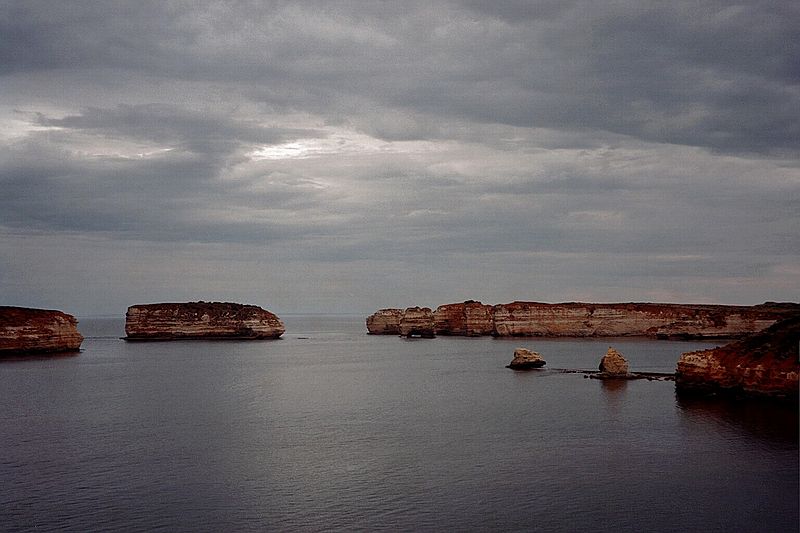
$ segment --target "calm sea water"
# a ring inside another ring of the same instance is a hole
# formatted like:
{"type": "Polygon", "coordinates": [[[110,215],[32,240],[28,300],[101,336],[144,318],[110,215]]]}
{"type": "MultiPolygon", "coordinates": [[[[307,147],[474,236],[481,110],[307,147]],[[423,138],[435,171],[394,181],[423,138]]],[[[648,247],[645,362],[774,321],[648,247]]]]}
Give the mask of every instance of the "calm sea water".
{"type": "Polygon", "coordinates": [[[552,368],[594,369],[610,344],[624,353],[634,370],[671,372],[680,353],[712,344],[615,339],[571,340],[437,338],[433,340],[404,340],[390,336],[366,336],[362,317],[286,316],[287,333],[279,341],[124,343],[122,319],[82,319],[80,329],[87,337],[78,356],[0,361],[0,531],[240,531],[436,530],[569,531],[798,531],[798,426],[796,409],[765,404],[676,398],[673,383],[640,381],[609,383],[546,371],[519,373],[504,368],[518,345],[539,351],[552,368]]]}

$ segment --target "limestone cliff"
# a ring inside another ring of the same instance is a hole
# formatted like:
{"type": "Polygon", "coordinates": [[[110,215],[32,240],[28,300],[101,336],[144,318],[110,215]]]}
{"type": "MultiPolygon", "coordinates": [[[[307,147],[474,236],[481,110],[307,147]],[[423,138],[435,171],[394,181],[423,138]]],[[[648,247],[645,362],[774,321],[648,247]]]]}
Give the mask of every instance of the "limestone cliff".
{"type": "Polygon", "coordinates": [[[79,350],[84,337],[77,331],[77,320],[72,316],[61,311],[0,306],[0,356],[34,353],[74,352],[79,350]]]}
{"type": "Polygon", "coordinates": [[[448,304],[439,306],[434,313],[435,333],[443,335],[474,336],[492,335],[494,328],[494,324],[492,312],[492,306],[471,300],[463,303],[448,304]]]}
{"type": "MultiPolygon", "coordinates": [[[[486,335],[503,336],[592,337],[617,336],[647,336],[661,338],[699,339],[704,338],[731,338],[759,331],[800,310],[800,304],[788,303],[783,304],[769,303],[753,306],[636,303],[614,303],[610,304],[517,302],[490,306],[470,301],[439,306],[434,313],[435,334],[470,336],[486,335]]],[[[383,316],[390,312],[392,324],[402,322],[404,311],[397,309],[379,311],[367,319],[368,332],[376,334],[396,334],[394,327],[384,326],[390,319],[383,316]]]]}
{"type": "Polygon", "coordinates": [[[759,331],[769,326],[783,315],[783,309],[769,309],[758,306],[748,307],[742,306],[701,305],[635,303],[605,304],[570,303],[552,304],[532,302],[515,302],[494,306],[495,334],[499,336],[550,336],[591,337],[614,336],[650,336],[660,338],[726,338],[759,331]]]}
{"type": "Polygon", "coordinates": [[[403,310],[399,309],[381,309],[366,319],[366,326],[370,334],[383,334],[400,335],[400,322],[403,315],[403,310]]]}
{"type": "Polygon", "coordinates": [[[405,310],[400,321],[400,335],[406,337],[414,337],[431,338],[435,337],[434,316],[430,308],[411,307],[405,310]]]}
{"type": "Polygon", "coordinates": [[[800,340],[800,316],[794,316],[757,333],[715,349],[683,353],[677,365],[676,388],[680,391],[702,390],[730,392],[797,399],[800,371],[800,356],[797,351],[800,340]]]}
{"type": "Polygon", "coordinates": [[[285,331],[284,325],[276,315],[257,306],[228,303],[192,302],[188,303],[166,303],[135,305],[128,308],[126,315],[126,340],[221,339],[256,339],[279,338],[285,331]]]}

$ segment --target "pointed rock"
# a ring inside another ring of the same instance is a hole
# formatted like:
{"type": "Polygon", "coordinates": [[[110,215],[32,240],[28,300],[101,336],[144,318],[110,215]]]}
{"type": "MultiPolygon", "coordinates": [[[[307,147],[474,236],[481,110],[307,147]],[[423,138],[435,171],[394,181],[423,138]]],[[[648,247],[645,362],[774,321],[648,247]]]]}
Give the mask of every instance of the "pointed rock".
{"type": "Polygon", "coordinates": [[[601,360],[599,367],[600,371],[606,374],[614,376],[626,376],[629,372],[628,361],[617,351],[613,348],[609,346],[607,353],[601,360]]]}

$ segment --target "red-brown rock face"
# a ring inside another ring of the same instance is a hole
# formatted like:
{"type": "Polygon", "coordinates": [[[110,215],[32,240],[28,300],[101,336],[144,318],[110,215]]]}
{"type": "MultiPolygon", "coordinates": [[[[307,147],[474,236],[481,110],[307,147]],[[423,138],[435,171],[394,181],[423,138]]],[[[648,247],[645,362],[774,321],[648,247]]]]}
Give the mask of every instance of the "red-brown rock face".
{"type": "Polygon", "coordinates": [[[400,322],[403,315],[403,309],[382,309],[371,315],[366,320],[366,324],[369,334],[385,334],[400,335],[400,322]]]}
{"type": "MultiPolygon", "coordinates": [[[[647,336],[659,338],[725,338],[738,337],[764,329],[779,320],[800,312],[800,303],[769,303],[752,306],[702,305],[635,303],[615,303],[609,304],[516,302],[491,306],[472,301],[439,306],[434,314],[434,326],[436,334],[470,336],[486,335],[507,336],[595,337],[608,336],[647,336]]],[[[384,309],[367,318],[368,332],[375,334],[397,334],[405,312],[398,309],[384,309]]]]}
{"type": "Polygon", "coordinates": [[[217,338],[254,339],[279,338],[285,331],[284,325],[276,315],[257,306],[232,303],[222,303],[193,302],[189,303],[168,303],[137,305],[129,307],[126,316],[126,340],[160,340],[217,338]]]}
{"type": "Polygon", "coordinates": [[[77,320],[72,316],[60,311],[0,306],[0,356],[33,353],[70,352],[79,350],[83,337],[77,330],[77,320]]]}
{"type": "Polygon", "coordinates": [[[680,390],[715,390],[747,393],[757,395],[796,398],[798,394],[800,363],[798,348],[800,341],[800,315],[778,323],[765,330],[719,348],[684,353],[677,364],[676,387],[680,390]]]}
{"type": "Polygon", "coordinates": [[[418,336],[424,338],[432,338],[435,336],[434,319],[433,313],[430,308],[411,307],[405,310],[400,322],[400,335],[406,337],[418,336]]]}
{"type": "Polygon", "coordinates": [[[494,311],[495,334],[499,336],[567,336],[571,337],[606,336],[653,336],[659,338],[721,338],[738,336],[762,330],[785,316],[792,307],[762,305],[749,307],[742,306],[662,304],[639,303],[601,304],[571,303],[551,304],[532,302],[514,302],[495,306],[494,311]]]}
{"type": "Polygon", "coordinates": [[[491,335],[494,330],[494,323],[492,313],[492,307],[475,301],[467,301],[463,303],[448,304],[439,306],[434,313],[435,330],[438,335],[476,336],[491,335]]]}

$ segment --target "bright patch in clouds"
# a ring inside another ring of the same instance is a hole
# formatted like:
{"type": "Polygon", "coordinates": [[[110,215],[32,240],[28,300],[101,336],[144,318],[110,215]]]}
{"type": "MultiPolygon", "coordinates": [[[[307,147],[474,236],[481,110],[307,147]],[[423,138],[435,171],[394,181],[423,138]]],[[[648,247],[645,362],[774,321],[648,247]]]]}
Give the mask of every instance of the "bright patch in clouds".
{"type": "Polygon", "coordinates": [[[0,141],[9,141],[25,137],[33,132],[54,131],[58,131],[62,129],[57,127],[43,126],[24,120],[13,118],[4,118],[0,120],[0,141]]]}
{"type": "Polygon", "coordinates": [[[337,129],[330,130],[327,136],[320,138],[303,138],[280,144],[269,146],[264,146],[248,154],[251,159],[259,160],[305,159],[323,156],[340,154],[345,155],[391,153],[418,153],[432,151],[433,144],[423,141],[414,141],[390,142],[377,139],[371,136],[349,130],[337,129]]]}
{"type": "Polygon", "coordinates": [[[308,157],[312,150],[310,142],[297,142],[285,143],[280,145],[264,147],[251,153],[250,157],[255,160],[275,160],[284,159],[303,158],[308,157]]]}

